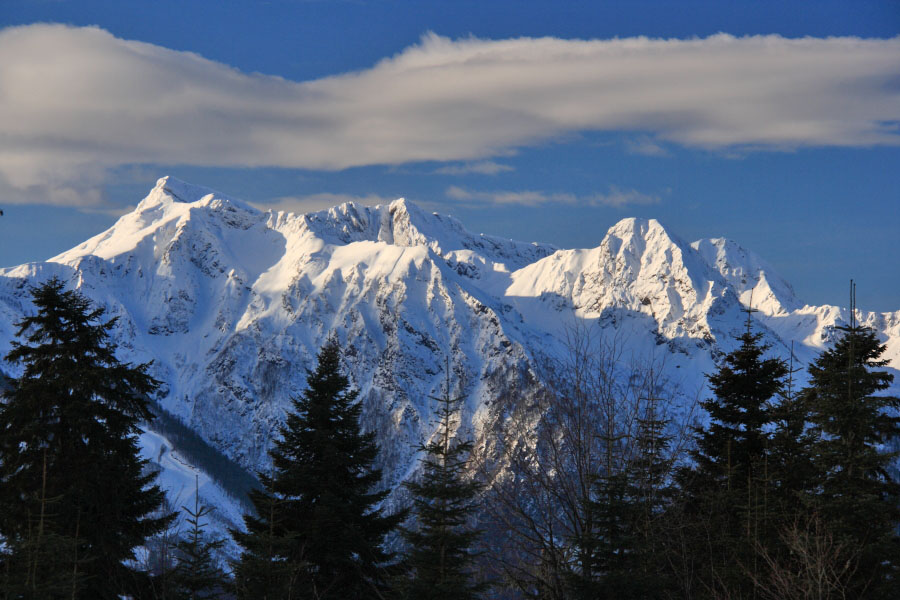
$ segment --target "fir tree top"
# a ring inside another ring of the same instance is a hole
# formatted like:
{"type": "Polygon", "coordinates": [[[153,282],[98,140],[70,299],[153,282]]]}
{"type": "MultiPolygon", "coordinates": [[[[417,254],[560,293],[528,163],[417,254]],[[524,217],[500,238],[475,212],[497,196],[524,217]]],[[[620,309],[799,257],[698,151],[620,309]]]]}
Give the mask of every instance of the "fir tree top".
{"type": "Polygon", "coordinates": [[[878,394],[888,388],[893,379],[892,374],[880,369],[888,363],[880,358],[886,348],[871,329],[858,326],[851,320],[850,326],[839,328],[845,333],[831,348],[823,352],[809,367],[810,383],[800,396],[808,410],[815,440],[813,462],[817,472],[817,484],[811,499],[828,529],[842,545],[852,551],[851,557],[857,564],[850,578],[850,597],[896,598],[897,579],[900,574],[900,539],[896,533],[900,524],[900,485],[891,472],[898,453],[885,447],[900,436],[900,398],[878,394]]]}
{"type": "Polygon", "coordinates": [[[481,534],[481,530],[473,529],[470,522],[477,507],[477,497],[482,486],[465,475],[472,443],[454,437],[454,431],[458,425],[458,410],[463,397],[451,398],[448,366],[446,390],[443,396],[430,398],[438,403],[439,425],[435,436],[430,442],[420,445],[419,450],[424,453],[422,477],[420,481],[408,481],[403,485],[411,492],[416,523],[414,527],[403,529],[403,538],[412,546],[405,562],[413,573],[405,588],[405,598],[419,598],[428,597],[437,600],[464,600],[478,598],[486,588],[486,583],[473,581],[472,565],[476,556],[470,549],[481,534]]]}
{"type": "Polygon", "coordinates": [[[6,360],[11,363],[23,363],[24,374],[18,381],[19,385],[58,385],[67,390],[71,398],[81,394],[112,407],[129,418],[122,424],[125,431],[131,433],[137,431],[137,421],[152,419],[145,396],[155,391],[160,383],[147,374],[149,364],[135,365],[119,362],[115,355],[116,345],[110,341],[109,332],[116,324],[116,317],[99,323],[106,311],[100,307],[94,308],[88,298],[74,290],[65,290],[65,283],[54,276],[44,284],[32,289],[33,304],[38,311],[33,315],[23,317],[17,324],[17,336],[26,342],[13,341],[6,360]]]}
{"type": "Polygon", "coordinates": [[[13,382],[0,407],[0,529],[16,563],[16,556],[33,541],[35,514],[43,529],[79,545],[72,564],[45,563],[42,567],[54,573],[62,569],[73,574],[77,571],[79,584],[66,595],[88,598],[115,598],[130,592],[142,576],[123,564],[134,557],[134,550],[170,522],[174,515],[162,514],[163,492],[153,484],[156,475],[144,471],[147,462],[139,458],[136,434],[141,420],[151,417],[145,398],[159,385],[148,373],[149,364],[133,365],[118,361],[108,333],[116,320],[102,321],[104,310],[93,307],[86,297],[75,291],[66,291],[63,281],[54,278],[31,290],[36,313],[18,322],[18,334],[24,341],[15,343],[6,360],[24,365],[24,374],[13,382]],[[52,513],[44,514],[36,499],[52,499],[52,513]]]}
{"type": "Polygon", "coordinates": [[[307,390],[296,398],[270,454],[273,467],[271,473],[259,473],[263,489],[250,493],[257,515],[245,515],[247,533],[231,532],[244,551],[235,571],[239,596],[249,598],[308,597],[350,599],[375,597],[386,591],[386,566],[392,556],[383,549],[384,537],[397,526],[404,514],[384,516],[378,507],[388,492],[375,490],[382,473],[373,466],[378,451],[373,432],[362,433],[359,421],[362,408],[357,401],[358,395],[340,369],[340,347],[333,338],[320,350],[316,369],[307,376],[307,390]]]}
{"type": "Polygon", "coordinates": [[[702,469],[713,469],[732,477],[742,471],[750,467],[750,462],[761,457],[765,451],[767,433],[766,428],[775,418],[771,410],[770,400],[781,392],[789,369],[783,360],[776,358],[762,358],[769,347],[761,343],[762,333],[751,333],[749,329],[739,337],[740,346],[726,356],[718,371],[707,376],[715,397],[702,401],[701,406],[711,415],[708,429],[698,431],[698,450],[693,454],[702,469]]]}

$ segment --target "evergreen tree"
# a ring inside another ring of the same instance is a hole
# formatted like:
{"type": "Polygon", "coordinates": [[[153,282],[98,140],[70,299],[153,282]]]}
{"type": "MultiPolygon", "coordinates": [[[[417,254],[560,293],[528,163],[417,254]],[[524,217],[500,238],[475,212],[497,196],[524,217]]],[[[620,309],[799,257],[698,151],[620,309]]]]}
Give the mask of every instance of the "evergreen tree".
{"type": "Polygon", "coordinates": [[[690,563],[687,569],[695,574],[694,587],[711,594],[727,594],[731,597],[752,597],[758,547],[770,537],[771,518],[766,512],[767,468],[770,426],[775,418],[769,402],[782,391],[788,367],[781,359],[762,357],[768,347],[760,343],[762,335],[750,332],[749,310],[747,330],[739,339],[741,345],[726,357],[717,372],[707,376],[714,396],[700,404],[710,415],[709,426],[696,431],[697,447],[691,454],[695,464],[679,471],[678,480],[681,494],[679,518],[686,518],[686,541],[682,559],[690,563]]]}
{"type": "Polygon", "coordinates": [[[633,551],[637,558],[637,569],[631,573],[630,598],[657,598],[671,588],[667,573],[669,565],[660,539],[663,534],[663,521],[667,508],[671,505],[673,491],[671,481],[674,460],[671,450],[672,436],[666,433],[671,421],[660,413],[659,404],[660,400],[656,394],[651,393],[645,410],[638,420],[638,427],[633,459],[629,462],[629,471],[632,475],[630,495],[636,508],[633,528],[636,541],[633,551]]]}
{"type": "Polygon", "coordinates": [[[67,596],[93,599],[116,598],[139,589],[142,576],[125,565],[146,538],[163,528],[174,516],[150,516],[162,504],[163,492],[152,483],[156,475],[143,473],[146,462],[139,458],[137,443],[138,423],[150,417],[144,396],[153,393],[159,384],[147,374],[148,364],[135,366],[118,361],[108,333],[116,320],[101,322],[104,310],[92,307],[88,299],[74,291],[64,291],[64,284],[55,278],[31,291],[37,314],[21,319],[17,334],[25,343],[15,342],[5,360],[25,367],[22,376],[14,380],[0,407],[0,532],[8,547],[10,564],[15,569],[30,542],[36,542],[33,529],[37,516],[44,530],[59,536],[61,547],[72,545],[70,564],[46,564],[37,578],[50,581],[60,569],[73,574],[74,588],[67,596]]]}
{"type": "Polygon", "coordinates": [[[280,429],[280,438],[270,452],[274,469],[271,475],[260,473],[262,489],[250,493],[257,515],[245,515],[246,532],[232,531],[234,538],[244,549],[240,560],[235,566],[236,585],[240,597],[259,599],[292,598],[351,599],[376,597],[386,591],[386,566],[392,558],[382,547],[386,535],[397,527],[404,514],[385,516],[376,507],[388,493],[373,491],[382,474],[372,466],[378,452],[373,433],[361,433],[359,422],[361,406],[347,379],[340,371],[340,348],[332,339],[320,350],[316,370],[308,375],[306,392],[293,401],[293,409],[280,429]]]}
{"type": "Polygon", "coordinates": [[[571,580],[571,596],[587,600],[593,598],[631,598],[631,576],[638,568],[638,556],[633,552],[638,543],[635,529],[640,511],[630,495],[632,481],[629,472],[622,470],[598,476],[594,485],[594,498],[589,504],[593,529],[588,533],[590,540],[579,545],[581,551],[587,553],[587,559],[580,559],[580,569],[571,580]]]}
{"type": "Polygon", "coordinates": [[[885,349],[871,329],[859,326],[851,319],[850,326],[842,328],[843,335],[832,348],[822,353],[809,368],[810,384],[803,394],[817,438],[814,447],[816,473],[818,485],[812,500],[830,533],[845,547],[854,549],[858,565],[851,582],[851,596],[872,598],[895,597],[900,573],[900,540],[897,535],[900,518],[900,484],[892,478],[889,468],[898,455],[884,450],[886,444],[900,435],[900,419],[897,415],[900,398],[876,394],[888,388],[894,376],[878,368],[888,365],[880,358],[885,349]]]}
{"type": "MultiPolygon", "coordinates": [[[[768,450],[767,471],[767,510],[774,527],[782,532],[801,521],[811,518],[808,493],[815,485],[815,472],[813,464],[813,450],[816,434],[809,426],[809,408],[801,394],[795,394],[793,386],[793,376],[796,371],[793,366],[793,344],[791,350],[791,360],[785,389],[779,394],[780,400],[770,408],[773,424],[768,450]]],[[[772,557],[790,549],[771,544],[765,551],[772,557]]]]}
{"type": "Polygon", "coordinates": [[[186,600],[195,600],[220,598],[226,586],[226,576],[217,564],[214,553],[224,545],[224,540],[218,539],[210,540],[206,538],[204,531],[206,525],[202,520],[212,512],[209,507],[200,503],[199,496],[199,482],[196,483],[194,508],[183,507],[189,527],[187,537],[176,544],[176,564],[172,577],[172,582],[176,591],[174,597],[186,600]]]}
{"type": "Polygon", "coordinates": [[[234,583],[238,598],[268,600],[310,597],[302,594],[308,584],[314,565],[306,559],[306,547],[293,525],[287,517],[285,507],[288,499],[271,491],[272,479],[261,475],[263,490],[252,489],[249,496],[255,508],[256,515],[244,515],[247,533],[232,531],[232,537],[244,548],[239,561],[234,566],[234,583]]]}
{"type": "Polygon", "coordinates": [[[462,600],[478,598],[486,586],[472,581],[471,567],[476,555],[469,550],[480,534],[468,524],[476,507],[475,502],[480,486],[475,480],[466,479],[465,472],[472,442],[453,439],[453,431],[458,425],[458,406],[462,398],[451,399],[448,368],[447,388],[443,397],[433,399],[440,403],[439,413],[440,423],[436,438],[419,448],[425,455],[422,481],[404,483],[412,496],[416,527],[403,530],[403,538],[412,546],[406,560],[412,576],[404,591],[407,598],[429,598],[435,600],[462,600]]]}
{"type": "Polygon", "coordinates": [[[84,578],[79,570],[81,566],[76,554],[78,540],[58,533],[54,530],[53,507],[60,498],[46,498],[47,462],[45,452],[40,495],[38,502],[38,513],[28,525],[26,536],[20,539],[14,552],[7,548],[0,552],[0,595],[2,599],[27,597],[33,600],[68,596],[82,584],[84,578]]]}
{"type": "Polygon", "coordinates": [[[629,456],[618,461],[607,459],[604,472],[595,479],[593,498],[589,504],[592,525],[591,540],[579,546],[590,551],[590,562],[582,567],[572,581],[572,596],[582,598],[620,598],[624,600],[661,597],[667,586],[665,575],[666,562],[662,557],[657,524],[670,497],[669,479],[673,464],[667,452],[672,438],[665,433],[669,421],[659,415],[659,399],[651,391],[639,415],[635,433],[626,440],[609,439],[605,442],[610,451],[618,444],[629,456]]]}

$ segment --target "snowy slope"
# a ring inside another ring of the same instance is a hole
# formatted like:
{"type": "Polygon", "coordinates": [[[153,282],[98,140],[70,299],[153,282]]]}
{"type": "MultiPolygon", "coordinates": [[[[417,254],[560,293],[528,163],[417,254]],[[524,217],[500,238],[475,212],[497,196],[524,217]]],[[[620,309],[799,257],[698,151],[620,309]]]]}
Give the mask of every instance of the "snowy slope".
{"type": "Polygon", "coordinates": [[[801,307],[802,303],[796,297],[794,291],[790,284],[776,273],[774,269],[762,258],[733,241],[722,238],[716,238],[696,241],[692,245],[709,265],[714,266],[738,295],[742,303],[748,306],[752,303],[753,307],[766,315],[776,315],[789,313],[801,307]]]}
{"type": "MultiPolygon", "coordinates": [[[[182,457],[166,437],[158,433],[145,429],[139,437],[141,455],[157,473],[156,484],[166,491],[170,509],[179,513],[177,520],[172,527],[177,531],[186,533],[189,528],[183,506],[194,511],[195,503],[195,494],[199,493],[202,503],[214,508],[214,512],[204,518],[205,534],[214,539],[229,539],[228,529],[243,527],[243,508],[240,502],[231,496],[207,474],[182,457]]],[[[237,556],[232,548],[227,548],[225,555],[231,557],[237,556]]]]}
{"type": "MultiPolygon", "coordinates": [[[[786,343],[795,342],[795,352],[804,364],[809,362],[836,337],[836,327],[849,323],[849,309],[829,305],[815,306],[806,304],[797,298],[791,285],[762,258],[731,240],[716,238],[696,241],[692,245],[709,265],[718,270],[739,297],[742,304],[757,310],[756,319],[786,343]]],[[[900,369],[900,311],[879,313],[867,311],[857,311],[856,319],[860,324],[876,329],[887,346],[884,356],[895,370],[900,369]]],[[[895,381],[895,390],[899,388],[900,381],[895,381]]]]}
{"type": "MultiPolygon", "coordinates": [[[[497,416],[494,400],[537,371],[536,360],[564,351],[566,330],[579,323],[625,339],[630,351],[639,356],[666,354],[669,375],[683,386],[686,403],[704,388],[704,376],[743,329],[751,293],[757,328],[764,331],[774,353],[787,357],[792,340],[799,360],[807,362],[833,337],[834,326],[847,320],[845,309],[800,305],[789,285],[761,259],[732,242],[716,238],[688,244],[655,220],[626,219],[613,226],[595,249],[566,250],[469,233],[453,218],[427,213],[403,200],[371,208],[350,203],[307,215],[260,211],[227,195],[164,177],[139,205],[107,231],[50,260],[0,271],[0,353],[8,351],[17,318],[29,308],[27,288],[56,274],[119,317],[114,336],[126,361],[154,361],[154,375],[165,383],[159,402],[216,448],[248,469],[265,468],[268,449],[293,395],[300,393],[319,346],[334,334],[346,349],[345,368],[362,394],[364,427],[377,432],[387,484],[394,488],[416,468],[415,446],[432,433],[436,421],[428,396],[440,393],[446,357],[451,360],[455,393],[468,398],[462,425],[465,435],[488,436],[497,416]]],[[[860,313],[860,321],[876,328],[888,344],[892,368],[900,370],[900,311],[893,313],[860,313]]],[[[193,468],[164,450],[160,466],[174,497],[193,485],[193,468]]],[[[208,501],[222,507],[222,522],[232,522],[237,509],[206,480],[200,490],[208,501]]],[[[158,456],[167,443],[160,435],[148,431],[142,439],[147,456],[158,456]]],[[[3,364],[0,368],[16,376],[15,366],[3,364]]]]}

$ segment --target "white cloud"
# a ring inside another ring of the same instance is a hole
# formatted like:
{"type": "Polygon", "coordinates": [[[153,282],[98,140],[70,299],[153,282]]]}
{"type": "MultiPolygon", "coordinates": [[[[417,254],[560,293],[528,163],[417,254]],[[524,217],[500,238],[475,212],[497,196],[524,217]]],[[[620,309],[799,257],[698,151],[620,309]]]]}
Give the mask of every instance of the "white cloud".
{"type": "Polygon", "coordinates": [[[588,199],[597,205],[604,205],[619,208],[626,206],[659,204],[660,200],[660,196],[645,194],[633,189],[621,189],[615,186],[611,186],[606,194],[597,194],[588,199]]]}
{"type": "Polygon", "coordinates": [[[102,191],[102,185],[106,178],[105,168],[96,164],[85,164],[78,168],[68,168],[63,164],[55,163],[47,157],[31,156],[27,161],[15,156],[13,150],[6,154],[3,141],[2,126],[0,123],[0,204],[23,204],[34,203],[62,205],[83,208],[110,208],[102,191]],[[35,177],[23,179],[16,178],[19,167],[24,170],[39,169],[35,177]]]}
{"type": "Polygon", "coordinates": [[[433,172],[437,174],[452,175],[478,174],[489,175],[495,175],[504,172],[510,172],[516,170],[512,166],[491,161],[479,161],[479,162],[460,164],[462,165],[448,165],[437,169],[433,172]]]}
{"type": "Polygon", "coordinates": [[[625,140],[625,146],[628,153],[633,154],[647,156],[668,156],[667,150],[661,145],[648,136],[641,136],[636,138],[629,138],[625,140]]]}
{"type": "Polygon", "coordinates": [[[396,165],[414,161],[476,161],[503,154],[513,148],[582,131],[643,131],[651,143],[665,142],[711,149],[898,145],[900,39],[734,37],[722,34],[703,39],[657,40],[642,38],[580,41],[555,39],[451,40],[433,35],[366,70],[305,82],[242,72],[191,53],[174,51],[143,42],[120,40],[102,29],[32,24],[0,31],[0,183],[8,202],[42,201],[74,205],[100,204],[96,181],[104,169],[129,164],[178,164],[208,166],[267,166],[333,169],[375,164],[396,165]]]}
{"type": "Polygon", "coordinates": [[[658,204],[660,200],[659,196],[646,194],[633,189],[621,189],[616,186],[610,186],[607,193],[599,193],[583,196],[578,196],[568,193],[551,193],[530,190],[518,191],[474,191],[457,186],[451,186],[446,189],[445,194],[450,199],[469,204],[517,205],[528,206],[537,206],[551,204],[622,207],[633,205],[641,205],[658,204]]]}
{"type": "Polygon", "coordinates": [[[332,193],[318,193],[302,196],[286,196],[273,199],[267,202],[250,203],[261,210],[269,210],[290,212],[301,214],[327,209],[348,202],[352,202],[365,206],[373,206],[381,204],[388,204],[397,199],[396,197],[388,197],[371,194],[360,196],[356,195],[332,193]]]}

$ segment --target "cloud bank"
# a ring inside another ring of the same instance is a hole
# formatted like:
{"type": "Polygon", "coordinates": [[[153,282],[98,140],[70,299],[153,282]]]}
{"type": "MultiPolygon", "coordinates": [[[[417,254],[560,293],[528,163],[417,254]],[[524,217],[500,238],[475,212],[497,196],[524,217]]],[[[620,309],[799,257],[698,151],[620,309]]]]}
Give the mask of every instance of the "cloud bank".
{"type": "Polygon", "coordinates": [[[464,175],[469,174],[492,175],[496,175],[502,172],[510,172],[516,170],[512,166],[491,161],[478,161],[480,162],[468,163],[460,165],[447,165],[439,168],[434,171],[435,174],[448,175],[464,175]]]}
{"type": "Polygon", "coordinates": [[[581,196],[568,193],[550,193],[532,190],[512,191],[475,191],[457,186],[451,186],[446,189],[445,194],[450,199],[465,203],[504,205],[538,206],[552,204],[595,206],[605,206],[617,208],[622,208],[626,206],[659,204],[660,196],[646,194],[633,189],[621,189],[616,186],[610,186],[607,192],[581,196]]]}
{"type": "Polygon", "coordinates": [[[646,152],[660,141],[705,149],[751,148],[786,149],[808,146],[900,145],[900,39],[737,37],[721,34],[704,39],[666,40],[639,38],[582,41],[557,39],[453,40],[429,34],[417,44],[362,71],[305,82],[242,72],[191,53],[174,51],[147,43],[119,39],[102,29],[32,24],[0,31],[0,194],[5,202],[41,201],[72,205],[100,203],[96,190],[105,169],[127,164],[174,164],[247,167],[268,166],[333,170],[362,165],[395,165],[415,161],[475,161],[508,153],[510,149],[584,131],[640,131],[646,152]]]}

